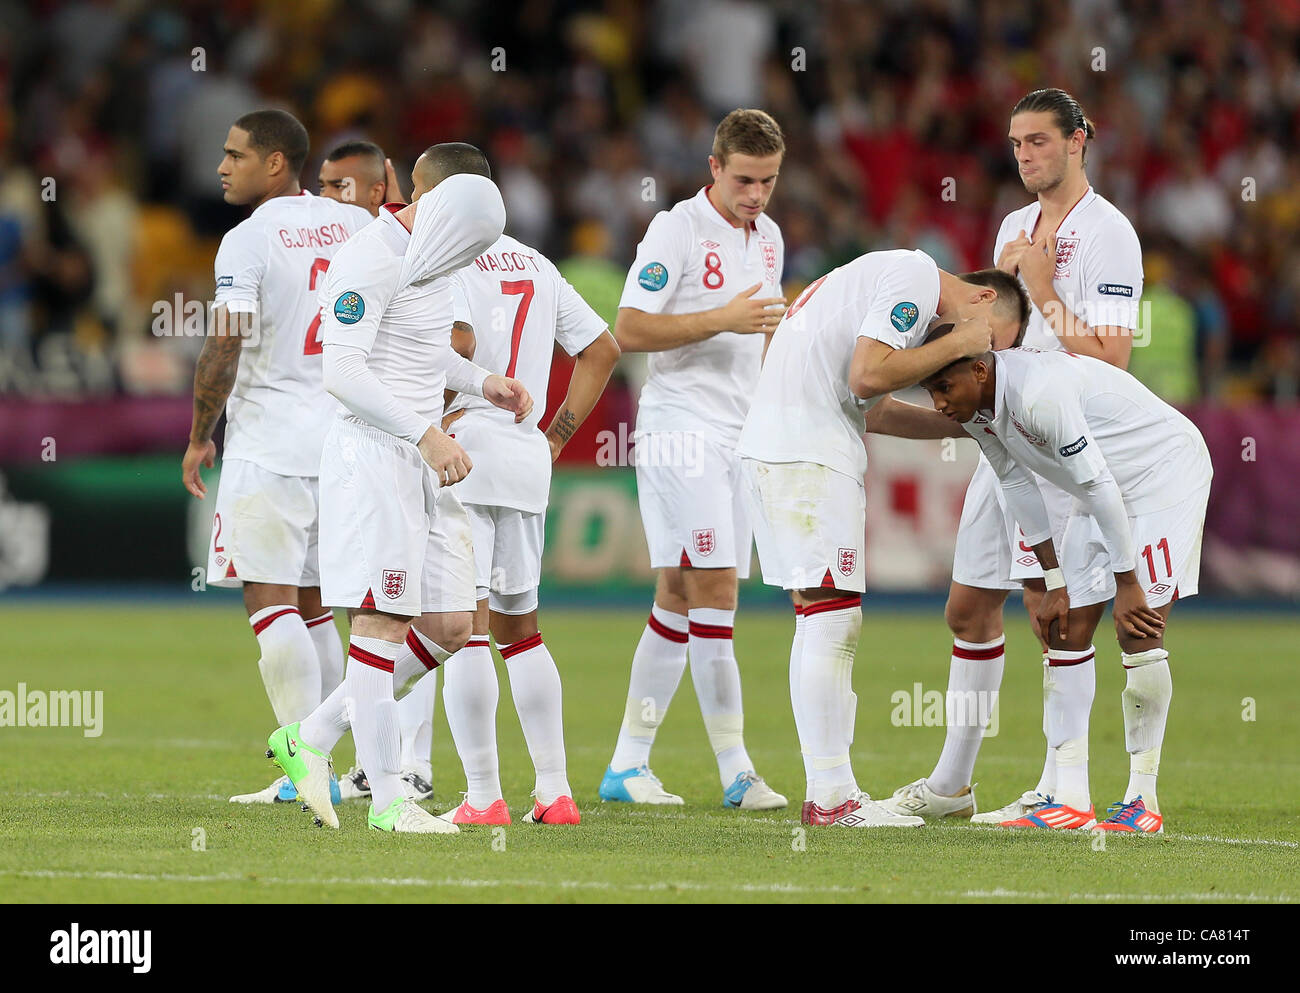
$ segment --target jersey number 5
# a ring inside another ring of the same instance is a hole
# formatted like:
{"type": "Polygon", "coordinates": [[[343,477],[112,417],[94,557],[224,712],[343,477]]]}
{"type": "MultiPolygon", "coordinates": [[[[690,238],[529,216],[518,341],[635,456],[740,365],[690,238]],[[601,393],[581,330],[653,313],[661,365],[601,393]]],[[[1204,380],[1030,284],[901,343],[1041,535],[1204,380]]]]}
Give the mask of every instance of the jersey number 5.
{"type": "Polygon", "coordinates": [[[500,285],[502,294],[521,296],[512,328],[509,363],[505,374],[507,378],[514,378],[522,334],[531,302],[534,295],[534,284],[532,280],[519,280],[517,281],[502,281],[500,285]]]}
{"type": "MultiPolygon", "coordinates": [[[[305,355],[318,355],[323,353],[323,347],[318,337],[321,315],[319,307],[307,330],[303,353],[305,355]]],[[[329,260],[324,258],[315,258],[312,264],[309,279],[309,289],[314,291],[316,287],[318,276],[326,271],[329,265],[329,260]]]]}

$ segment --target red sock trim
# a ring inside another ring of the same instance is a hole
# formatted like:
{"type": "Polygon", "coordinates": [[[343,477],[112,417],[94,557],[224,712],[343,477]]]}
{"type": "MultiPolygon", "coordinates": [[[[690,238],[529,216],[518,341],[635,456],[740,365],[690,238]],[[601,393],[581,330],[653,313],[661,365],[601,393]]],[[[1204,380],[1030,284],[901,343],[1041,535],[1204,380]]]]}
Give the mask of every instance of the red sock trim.
{"type": "Polygon", "coordinates": [[[1052,659],[1049,655],[1048,665],[1052,667],[1067,667],[1077,665],[1095,659],[1095,651],[1091,651],[1086,656],[1076,659],[1060,660],[1052,659]]]}
{"type": "Polygon", "coordinates": [[[333,620],[333,615],[332,611],[313,619],[305,621],[306,627],[311,628],[329,622],[333,620]]]}
{"type": "Polygon", "coordinates": [[[287,607],[286,608],[260,620],[252,623],[253,633],[258,636],[277,619],[288,614],[295,614],[301,616],[299,608],[287,607]]]}
{"type": "Polygon", "coordinates": [[[952,651],[953,657],[961,659],[976,661],[990,661],[1005,656],[1005,644],[991,648],[979,649],[970,649],[962,648],[954,644],[952,651]]]}
{"type": "Polygon", "coordinates": [[[491,648],[487,636],[474,636],[469,639],[464,647],[468,648],[491,648]]]}
{"type": "Polygon", "coordinates": [[[391,674],[394,670],[394,662],[359,647],[354,644],[350,644],[348,653],[350,657],[364,664],[391,674]]]}
{"type": "Polygon", "coordinates": [[[689,622],[688,637],[729,640],[733,638],[734,628],[730,626],[706,624],[692,621],[689,622]]]}
{"type": "Polygon", "coordinates": [[[532,649],[542,645],[542,636],[540,632],[520,640],[512,644],[504,646],[498,646],[498,650],[503,659],[508,659],[518,654],[532,649]]]}
{"type": "Polygon", "coordinates": [[[372,590],[368,589],[360,605],[359,605],[361,609],[376,609],[376,604],[373,595],[372,590]]]}
{"type": "Polygon", "coordinates": [[[792,606],[794,606],[794,612],[796,616],[802,616],[804,613],[804,607],[797,603],[792,606]]]}
{"type": "Polygon", "coordinates": [[[688,640],[688,633],[677,631],[667,626],[652,613],[648,620],[647,625],[653,632],[668,641],[679,644],[686,644],[688,640]]]}
{"type": "Polygon", "coordinates": [[[415,631],[412,629],[407,632],[406,645],[428,671],[436,668],[441,664],[424,645],[415,631]]]}
{"type": "Polygon", "coordinates": [[[861,606],[861,594],[852,595],[828,600],[818,601],[804,606],[803,612],[805,617],[825,612],[837,610],[857,608],[861,606]]]}

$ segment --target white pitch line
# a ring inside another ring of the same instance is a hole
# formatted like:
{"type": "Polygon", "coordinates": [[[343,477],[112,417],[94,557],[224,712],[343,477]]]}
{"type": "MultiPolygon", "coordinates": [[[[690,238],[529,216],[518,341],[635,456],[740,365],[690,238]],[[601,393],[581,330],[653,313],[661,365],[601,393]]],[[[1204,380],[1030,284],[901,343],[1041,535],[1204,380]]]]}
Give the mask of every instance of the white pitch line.
{"type": "MultiPolygon", "coordinates": [[[[143,882],[219,883],[224,882],[252,882],[268,885],[344,885],[406,887],[438,886],[469,889],[490,889],[507,887],[628,892],[729,892],[749,894],[841,894],[870,893],[870,889],[829,885],[820,887],[778,883],[774,884],[710,885],[691,882],[664,882],[649,884],[619,884],[603,881],[512,879],[389,877],[333,877],[318,879],[298,879],[225,873],[206,875],[131,873],[111,871],[79,872],[72,871],[31,870],[0,873],[23,878],[52,879],[92,879],[143,882]]],[[[1292,903],[1291,895],[1212,893],[1177,894],[1070,893],[1064,899],[1074,901],[1117,902],[1215,902],[1292,903]]],[[[1030,899],[1057,902],[1062,900],[1061,894],[1000,889],[949,891],[934,895],[975,899],[1030,899]]]]}
{"type": "Polygon", "coordinates": [[[1243,845],[1264,845],[1294,848],[1300,847],[1300,842],[1274,839],[1246,839],[1201,835],[1165,835],[1176,840],[1243,845]]]}

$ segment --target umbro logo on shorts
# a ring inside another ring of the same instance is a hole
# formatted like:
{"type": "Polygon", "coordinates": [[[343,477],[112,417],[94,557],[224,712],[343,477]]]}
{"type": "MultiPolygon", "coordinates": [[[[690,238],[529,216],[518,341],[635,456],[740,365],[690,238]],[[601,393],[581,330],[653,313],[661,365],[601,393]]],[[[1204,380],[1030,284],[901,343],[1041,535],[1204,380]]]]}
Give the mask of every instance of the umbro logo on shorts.
{"type": "Polygon", "coordinates": [[[1147,590],[1148,594],[1159,596],[1169,591],[1172,587],[1167,584],[1161,583],[1153,586],[1147,590]]]}

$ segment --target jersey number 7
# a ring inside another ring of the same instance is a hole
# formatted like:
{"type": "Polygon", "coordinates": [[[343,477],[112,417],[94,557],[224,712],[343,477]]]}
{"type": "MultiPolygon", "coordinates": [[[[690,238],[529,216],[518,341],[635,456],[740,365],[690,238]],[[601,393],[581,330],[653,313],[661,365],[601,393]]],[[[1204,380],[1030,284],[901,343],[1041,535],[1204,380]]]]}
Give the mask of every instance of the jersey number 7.
{"type": "Polygon", "coordinates": [[[500,281],[501,293],[508,295],[521,295],[520,299],[512,328],[509,363],[505,374],[507,378],[514,378],[522,334],[534,292],[534,284],[532,280],[520,280],[516,281],[500,281]]]}
{"type": "MultiPolygon", "coordinates": [[[[318,337],[321,315],[319,307],[307,330],[303,353],[305,355],[318,355],[323,353],[323,347],[318,337]]],[[[315,258],[312,264],[309,279],[309,289],[314,291],[316,287],[318,276],[328,270],[329,260],[324,258],[315,258]]]]}

